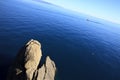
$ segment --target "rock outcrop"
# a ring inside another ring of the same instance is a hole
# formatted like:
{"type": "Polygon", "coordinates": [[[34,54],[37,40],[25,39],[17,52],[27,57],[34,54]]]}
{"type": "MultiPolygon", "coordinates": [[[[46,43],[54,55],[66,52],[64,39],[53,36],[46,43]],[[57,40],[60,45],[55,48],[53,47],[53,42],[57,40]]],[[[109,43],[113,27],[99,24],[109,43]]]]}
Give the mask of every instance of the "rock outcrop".
{"type": "Polygon", "coordinates": [[[44,63],[40,69],[38,66],[40,63],[40,61],[42,56],[41,45],[38,41],[32,39],[32,40],[29,41],[19,52],[16,58],[14,63],[13,64],[10,68],[8,72],[7,80],[54,80],[56,69],[56,67],[54,61],[53,62],[48,55],[46,58],[45,65],[44,63]]]}
{"type": "Polygon", "coordinates": [[[37,80],[54,80],[55,73],[56,69],[55,64],[50,58],[51,57],[47,56],[45,64],[39,69],[38,70],[38,75],[37,80]]]}

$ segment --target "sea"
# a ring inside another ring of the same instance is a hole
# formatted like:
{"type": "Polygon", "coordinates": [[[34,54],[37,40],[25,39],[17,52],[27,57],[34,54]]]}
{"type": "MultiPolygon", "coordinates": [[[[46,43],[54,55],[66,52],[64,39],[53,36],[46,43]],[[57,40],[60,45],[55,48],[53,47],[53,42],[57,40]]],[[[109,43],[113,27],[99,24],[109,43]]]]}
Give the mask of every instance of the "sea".
{"type": "Polygon", "coordinates": [[[44,2],[39,1],[27,0],[0,0],[0,80],[5,80],[9,66],[11,65],[21,47],[25,45],[30,39],[34,39],[39,41],[41,43],[42,47],[43,61],[46,56],[50,56],[53,61],[55,62],[57,69],[56,76],[55,80],[120,80],[120,24],[113,23],[108,21],[90,16],[85,14],[72,11],[56,5],[44,2]]]}

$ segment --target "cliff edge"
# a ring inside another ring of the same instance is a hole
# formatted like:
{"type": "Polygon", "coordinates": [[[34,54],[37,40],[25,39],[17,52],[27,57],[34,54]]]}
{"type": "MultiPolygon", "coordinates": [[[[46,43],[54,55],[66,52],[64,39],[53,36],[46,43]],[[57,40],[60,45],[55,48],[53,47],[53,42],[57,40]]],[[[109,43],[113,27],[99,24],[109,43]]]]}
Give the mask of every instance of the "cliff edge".
{"type": "Polygon", "coordinates": [[[38,67],[39,63],[40,65],[41,56],[42,58],[41,44],[36,40],[31,39],[24,47],[22,47],[17,56],[14,62],[10,68],[8,72],[7,80],[54,80],[56,69],[56,67],[54,61],[51,60],[49,56],[47,56],[45,62],[42,66],[43,67],[38,67]]]}

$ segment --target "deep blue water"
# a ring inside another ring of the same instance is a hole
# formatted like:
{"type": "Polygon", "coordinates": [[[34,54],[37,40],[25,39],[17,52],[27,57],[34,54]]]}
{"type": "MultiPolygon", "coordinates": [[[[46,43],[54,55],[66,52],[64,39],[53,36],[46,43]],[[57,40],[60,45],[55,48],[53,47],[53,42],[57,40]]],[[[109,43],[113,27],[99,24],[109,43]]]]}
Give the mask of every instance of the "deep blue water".
{"type": "Polygon", "coordinates": [[[32,38],[40,41],[42,45],[42,49],[44,57],[48,55],[55,61],[57,68],[57,80],[120,80],[120,25],[114,24],[103,20],[103,21],[99,20],[99,19],[88,16],[82,15],[84,14],[79,14],[65,9],[47,4],[41,3],[35,3],[28,1],[6,0],[1,0],[0,3],[0,80],[4,80],[6,75],[7,69],[11,63],[14,59],[19,49],[28,41],[32,38]],[[96,21],[90,21],[86,20],[88,18],[96,21]],[[98,23],[95,22],[98,21],[102,21],[98,23]]]}

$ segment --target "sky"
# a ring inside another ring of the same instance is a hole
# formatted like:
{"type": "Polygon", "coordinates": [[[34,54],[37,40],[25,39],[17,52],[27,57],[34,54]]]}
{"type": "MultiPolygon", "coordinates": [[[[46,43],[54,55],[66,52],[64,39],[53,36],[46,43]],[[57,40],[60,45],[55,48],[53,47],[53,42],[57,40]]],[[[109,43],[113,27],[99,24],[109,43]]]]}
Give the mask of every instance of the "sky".
{"type": "Polygon", "coordinates": [[[83,13],[96,17],[110,21],[117,23],[119,23],[120,25],[120,0],[43,0],[45,1],[59,6],[69,9],[82,13],[83,13]]]}

